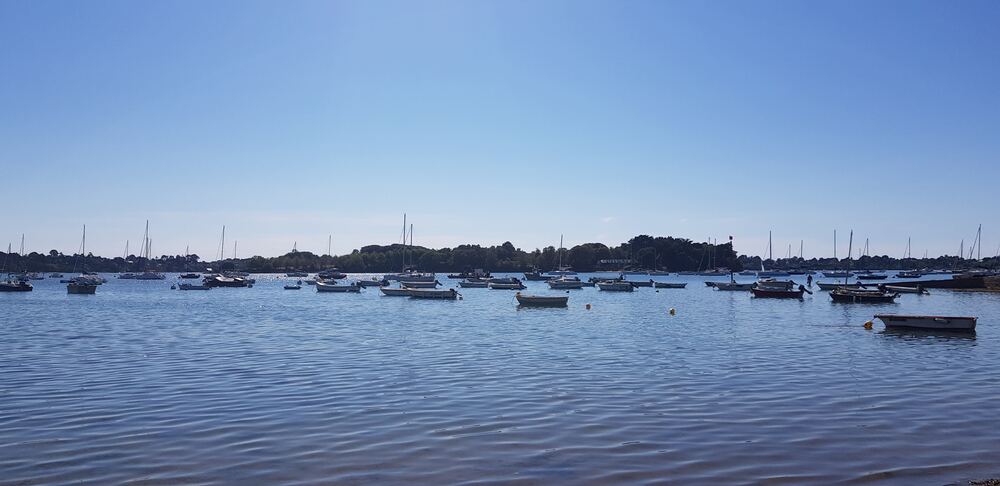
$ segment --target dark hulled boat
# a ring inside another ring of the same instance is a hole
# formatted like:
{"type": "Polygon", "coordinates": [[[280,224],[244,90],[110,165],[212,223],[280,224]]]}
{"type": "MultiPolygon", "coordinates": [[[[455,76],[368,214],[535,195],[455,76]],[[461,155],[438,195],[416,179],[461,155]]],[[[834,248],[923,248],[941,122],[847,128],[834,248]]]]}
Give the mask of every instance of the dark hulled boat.
{"type": "Polygon", "coordinates": [[[891,293],[880,289],[860,289],[838,288],[830,291],[830,296],[834,302],[843,303],[893,303],[899,294],[895,293],[891,293]]]}
{"type": "Polygon", "coordinates": [[[19,280],[8,280],[0,283],[0,292],[25,292],[33,290],[33,286],[28,282],[19,280]]]}

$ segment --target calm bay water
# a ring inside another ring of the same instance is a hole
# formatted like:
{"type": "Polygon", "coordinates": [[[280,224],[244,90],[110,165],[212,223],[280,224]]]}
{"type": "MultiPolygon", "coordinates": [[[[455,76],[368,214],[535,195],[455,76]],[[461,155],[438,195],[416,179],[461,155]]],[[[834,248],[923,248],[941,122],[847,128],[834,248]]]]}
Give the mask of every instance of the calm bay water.
{"type": "MultiPolygon", "coordinates": [[[[289,292],[280,287],[290,279],[264,276],[254,288],[180,292],[167,289],[172,281],[109,281],[93,296],[68,295],[56,279],[37,281],[33,293],[0,295],[0,484],[84,483],[200,484],[266,482],[289,484],[518,482],[527,483],[829,484],[834,483],[943,484],[1000,475],[1000,295],[937,291],[928,296],[902,295],[894,305],[835,305],[823,291],[801,301],[754,299],[747,293],[718,292],[702,285],[703,277],[656,277],[691,282],[686,289],[639,289],[632,294],[572,290],[568,309],[517,309],[511,291],[462,289],[463,301],[423,301],[381,296],[376,288],[357,294],[317,294],[312,286],[289,292]],[[880,321],[869,331],[861,325],[878,312],[979,315],[979,331],[973,336],[884,331],[880,321]]],[[[551,293],[543,283],[530,282],[528,293],[551,293]]]]}

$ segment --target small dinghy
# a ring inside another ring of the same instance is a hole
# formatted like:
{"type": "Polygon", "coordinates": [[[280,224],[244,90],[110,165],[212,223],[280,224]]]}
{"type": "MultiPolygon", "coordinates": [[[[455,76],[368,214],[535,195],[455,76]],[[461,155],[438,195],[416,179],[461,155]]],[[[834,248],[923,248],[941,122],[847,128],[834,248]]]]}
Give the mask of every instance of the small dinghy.
{"type": "Polygon", "coordinates": [[[565,290],[582,289],[585,283],[576,277],[564,277],[566,276],[556,279],[548,280],[547,283],[552,290],[565,290]]]}
{"type": "Polygon", "coordinates": [[[400,281],[401,286],[413,289],[432,289],[436,288],[441,283],[436,280],[431,281],[400,281]]]}
{"type": "Polygon", "coordinates": [[[489,282],[489,289],[500,290],[522,290],[526,288],[520,281],[513,283],[505,283],[489,282]]]}
{"type": "Polygon", "coordinates": [[[677,289],[681,289],[686,287],[687,283],[686,282],[682,283],[670,282],[654,282],[653,286],[656,288],[677,289]]]}
{"type": "Polygon", "coordinates": [[[637,288],[640,287],[653,287],[655,282],[653,280],[650,280],[646,281],[625,281],[628,283],[637,288]]]}
{"type": "Polygon", "coordinates": [[[178,285],[178,290],[210,290],[211,288],[210,286],[201,284],[196,284],[182,283],[178,285]]]}
{"type": "Polygon", "coordinates": [[[459,282],[459,286],[463,288],[488,288],[490,282],[483,280],[467,280],[459,282]]]}
{"type": "Polygon", "coordinates": [[[409,294],[410,298],[419,299],[435,299],[456,300],[460,293],[453,289],[442,290],[432,289],[410,289],[409,294]]]}
{"type": "Polygon", "coordinates": [[[631,283],[623,281],[606,281],[602,282],[597,282],[596,284],[600,291],[605,291],[630,292],[634,292],[634,288],[631,283]]]}
{"type": "Polygon", "coordinates": [[[861,289],[840,288],[830,291],[830,296],[834,302],[845,303],[893,303],[899,294],[875,289],[861,289]]]}
{"type": "Polygon", "coordinates": [[[566,307],[568,302],[569,296],[534,296],[524,295],[518,292],[515,296],[520,306],[527,307],[566,307]]]}
{"type": "Polygon", "coordinates": [[[898,293],[925,294],[929,294],[929,292],[921,286],[915,286],[913,287],[905,286],[887,285],[883,285],[879,287],[890,292],[898,293]]]}
{"type": "Polygon", "coordinates": [[[715,288],[720,291],[749,291],[754,287],[755,283],[747,283],[725,282],[718,282],[715,284],[715,288]]]}
{"type": "Polygon", "coordinates": [[[365,279],[363,280],[359,280],[355,283],[363,287],[379,287],[390,284],[385,280],[365,279]]]}
{"type": "Polygon", "coordinates": [[[91,295],[96,293],[97,285],[90,283],[73,281],[67,284],[67,290],[68,294],[78,294],[91,295]]]}
{"type": "Polygon", "coordinates": [[[816,284],[820,290],[828,291],[840,288],[859,289],[865,286],[859,282],[850,284],[838,283],[829,283],[817,282],[816,284]]]}
{"type": "Polygon", "coordinates": [[[297,290],[301,289],[301,285],[295,284],[289,284],[291,285],[286,285],[283,287],[285,291],[286,290],[297,290]]]}
{"type": "Polygon", "coordinates": [[[810,293],[805,287],[800,285],[797,289],[791,288],[785,289],[781,288],[755,285],[751,290],[755,298],[780,298],[801,299],[806,291],[810,293]]]}
{"type": "Polygon", "coordinates": [[[413,289],[403,288],[393,288],[385,286],[384,287],[380,287],[380,291],[387,296],[410,296],[413,289]]]}
{"type": "Polygon", "coordinates": [[[883,314],[873,316],[885,324],[886,328],[901,328],[956,331],[974,331],[977,323],[977,317],[938,316],[903,315],[883,314]]]}
{"type": "Polygon", "coordinates": [[[340,285],[317,282],[316,285],[317,292],[333,292],[346,293],[350,292],[355,293],[359,293],[362,287],[356,284],[340,285]]]}

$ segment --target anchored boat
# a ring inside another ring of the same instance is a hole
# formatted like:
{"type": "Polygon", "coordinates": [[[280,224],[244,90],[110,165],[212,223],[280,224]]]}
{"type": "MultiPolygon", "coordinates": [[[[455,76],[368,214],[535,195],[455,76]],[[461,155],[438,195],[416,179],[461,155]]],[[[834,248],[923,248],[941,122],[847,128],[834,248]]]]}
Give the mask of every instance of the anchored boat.
{"type": "Polygon", "coordinates": [[[356,284],[357,283],[345,285],[330,284],[322,282],[317,282],[316,285],[317,292],[330,292],[349,293],[347,292],[359,293],[362,287],[356,284]]]}
{"type": "Polygon", "coordinates": [[[524,295],[519,292],[514,296],[520,306],[529,307],[567,307],[569,296],[536,296],[524,295]]]}
{"type": "Polygon", "coordinates": [[[440,290],[434,289],[410,289],[409,297],[417,299],[437,299],[456,300],[459,294],[455,289],[440,290]]]}
{"type": "Polygon", "coordinates": [[[687,284],[686,282],[653,282],[654,289],[655,288],[678,289],[685,288],[687,284]]]}
{"type": "Polygon", "coordinates": [[[974,331],[977,323],[977,317],[940,316],[903,315],[885,314],[881,314],[873,316],[885,324],[886,328],[903,328],[937,330],[962,331],[974,331]]]}

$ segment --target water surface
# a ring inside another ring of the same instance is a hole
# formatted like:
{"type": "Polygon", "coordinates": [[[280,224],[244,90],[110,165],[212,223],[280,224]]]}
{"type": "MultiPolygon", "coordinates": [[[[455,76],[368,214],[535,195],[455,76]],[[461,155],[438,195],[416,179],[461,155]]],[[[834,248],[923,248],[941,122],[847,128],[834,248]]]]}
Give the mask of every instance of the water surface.
{"type": "MultiPolygon", "coordinates": [[[[312,287],[282,291],[286,278],[260,277],[255,288],[181,292],[168,290],[171,281],[110,280],[95,296],[67,295],[55,279],[37,281],[34,293],[0,294],[0,484],[141,482],[151,484],[284,483],[528,483],[828,484],[835,483],[940,484],[1000,475],[1000,334],[997,330],[1000,302],[995,294],[934,291],[930,296],[902,295],[896,305],[833,304],[823,291],[799,301],[753,299],[746,293],[717,292],[703,285],[703,277],[656,277],[691,282],[686,289],[640,289],[630,294],[572,290],[568,309],[517,309],[512,292],[462,288],[463,301],[423,301],[381,296],[375,288],[359,294],[317,294],[312,287]],[[973,336],[924,333],[866,330],[861,326],[877,312],[979,315],[979,331],[973,336]]],[[[528,292],[551,293],[543,283],[531,282],[528,292]]]]}

